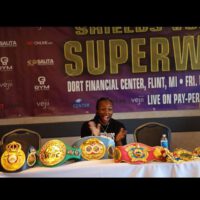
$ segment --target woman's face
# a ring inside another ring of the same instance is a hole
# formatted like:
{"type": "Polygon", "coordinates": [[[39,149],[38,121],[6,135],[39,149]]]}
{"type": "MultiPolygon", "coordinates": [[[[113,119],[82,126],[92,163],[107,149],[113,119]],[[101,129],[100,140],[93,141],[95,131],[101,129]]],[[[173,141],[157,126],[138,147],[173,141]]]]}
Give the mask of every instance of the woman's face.
{"type": "Polygon", "coordinates": [[[112,102],[111,104],[111,102],[107,100],[104,100],[100,102],[98,107],[97,114],[99,117],[102,124],[107,124],[112,116],[113,112],[112,102]]]}

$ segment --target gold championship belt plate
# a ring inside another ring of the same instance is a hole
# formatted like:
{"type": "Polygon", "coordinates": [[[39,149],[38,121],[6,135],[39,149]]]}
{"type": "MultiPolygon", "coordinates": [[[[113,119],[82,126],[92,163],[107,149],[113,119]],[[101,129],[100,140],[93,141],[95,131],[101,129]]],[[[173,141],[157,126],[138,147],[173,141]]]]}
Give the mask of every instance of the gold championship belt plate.
{"type": "Polygon", "coordinates": [[[85,141],[80,145],[80,149],[82,150],[82,157],[87,160],[93,160],[91,159],[97,160],[101,159],[104,155],[106,151],[106,148],[103,142],[96,138],[92,138],[90,139],[89,139],[85,141]]]}
{"type": "Polygon", "coordinates": [[[39,158],[41,163],[46,166],[52,166],[56,165],[60,163],[65,159],[66,151],[66,147],[64,143],[62,141],[58,140],[50,140],[44,144],[40,150],[39,154],[39,158]]]}
{"type": "Polygon", "coordinates": [[[6,149],[2,155],[1,158],[1,164],[4,169],[8,171],[16,171],[21,168],[24,164],[26,160],[25,154],[23,150],[22,152],[22,148],[20,143],[14,141],[6,145],[6,149]]]}
{"type": "Polygon", "coordinates": [[[78,148],[80,148],[82,153],[82,160],[97,160],[104,159],[113,158],[115,143],[113,142],[115,141],[110,138],[99,136],[86,136],[88,137],[84,137],[76,141],[72,146],[78,148]]]}

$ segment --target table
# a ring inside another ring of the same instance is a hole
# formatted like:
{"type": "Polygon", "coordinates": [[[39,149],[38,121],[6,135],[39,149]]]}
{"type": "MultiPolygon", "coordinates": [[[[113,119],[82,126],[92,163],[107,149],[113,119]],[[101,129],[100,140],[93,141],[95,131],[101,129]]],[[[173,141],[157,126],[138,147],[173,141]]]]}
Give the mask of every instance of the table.
{"type": "Polygon", "coordinates": [[[32,168],[20,172],[14,173],[8,173],[0,172],[0,177],[35,177],[33,178],[40,177],[99,177],[97,178],[104,177],[200,177],[200,160],[186,162],[178,164],[174,163],[154,162],[143,164],[137,164],[137,165],[126,163],[114,163],[113,159],[105,159],[103,160],[81,161],[76,162],[74,161],[70,161],[60,166],[52,168],[36,166],[32,168]]]}

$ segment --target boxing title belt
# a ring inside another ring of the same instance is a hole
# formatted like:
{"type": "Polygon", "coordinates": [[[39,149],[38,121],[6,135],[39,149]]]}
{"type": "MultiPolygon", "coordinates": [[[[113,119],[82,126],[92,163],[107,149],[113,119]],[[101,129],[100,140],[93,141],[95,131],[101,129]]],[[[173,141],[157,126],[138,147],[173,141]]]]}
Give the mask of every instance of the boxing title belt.
{"type": "Polygon", "coordinates": [[[200,157],[200,147],[196,147],[193,151],[193,152],[196,156],[200,157]]]}
{"type": "Polygon", "coordinates": [[[7,144],[3,144],[1,147],[1,168],[3,171],[10,172],[14,172],[21,171],[34,166],[36,162],[36,149],[33,147],[27,144],[27,143],[13,141],[7,144]]]}
{"type": "Polygon", "coordinates": [[[44,166],[50,167],[59,166],[66,162],[68,160],[72,159],[76,159],[80,160],[81,158],[81,150],[78,148],[74,148],[66,144],[60,140],[49,140],[43,145],[39,151],[38,156],[39,157],[38,162],[39,165],[44,166]]]}
{"type": "Polygon", "coordinates": [[[185,161],[198,160],[200,159],[198,155],[196,153],[188,151],[188,150],[181,148],[177,148],[172,152],[173,156],[169,157],[171,156],[168,155],[169,153],[166,154],[166,160],[167,162],[171,162],[180,163],[185,161]]]}
{"type": "Polygon", "coordinates": [[[80,148],[82,152],[82,160],[97,160],[104,159],[113,158],[113,156],[115,144],[114,140],[111,139],[111,138],[99,136],[87,136],[89,137],[84,137],[76,141],[72,146],[78,148],[80,148]]]}
{"type": "Polygon", "coordinates": [[[157,160],[162,161],[163,159],[162,155],[163,147],[158,146],[154,147],[149,146],[142,143],[131,143],[123,146],[119,146],[115,147],[114,152],[114,162],[118,163],[121,162],[125,162],[133,164],[136,164],[145,163],[157,160]]]}

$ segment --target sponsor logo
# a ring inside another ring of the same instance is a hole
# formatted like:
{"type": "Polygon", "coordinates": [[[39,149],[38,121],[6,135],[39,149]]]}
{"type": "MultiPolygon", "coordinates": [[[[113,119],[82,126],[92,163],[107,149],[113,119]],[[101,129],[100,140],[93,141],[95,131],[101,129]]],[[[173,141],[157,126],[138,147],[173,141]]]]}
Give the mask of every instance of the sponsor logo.
{"type": "Polygon", "coordinates": [[[0,41],[0,47],[17,47],[17,42],[15,41],[9,40],[11,41],[0,41]]]}
{"type": "Polygon", "coordinates": [[[12,71],[13,70],[13,66],[12,65],[8,66],[9,58],[5,56],[4,57],[0,57],[0,71],[12,71]]]}
{"type": "Polygon", "coordinates": [[[84,102],[81,98],[77,98],[79,99],[76,99],[72,105],[74,106],[72,107],[77,109],[80,108],[89,108],[90,106],[90,104],[86,102],[84,102]]]}
{"type": "Polygon", "coordinates": [[[48,99],[44,99],[43,101],[36,102],[37,107],[39,107],[45,110],[46,109],[48,109],[46,108],[50,106],[50,103],[48,99]]]}
{"type": "Polygon", "coordinates": [[[49,66],[50,64],[50,66],[54,65],[54,60],[52,59],[31,59],[27,61],[27,65],[30,66],[36,66],[34,65],[43,66],[49,66]]]}
{"type": "Polygon", "coordinates": [[[2,57],[1,56],[0,61],[3,66],[6,66],[7,65],[9,60],[8,57],[2,57]]]}
{"type": "Polygon", "coordinates": [[[0,66],[0,71],[12,71],[13,70],[13,66],[0,66]]]}
{"type": "Polygon", "coordinates": [[[9,81],[1,82],[0,84],[0,88],[6,88],[4,89],[9,90],[12,86],[13,88],[13,85],[12,80],[7,80],[9,81]]]}
{"type": "Polygon", "coordinates": [[[35,85],[34,88],[35,91],[46,91],[50,90],[50,85],[45,84],[46,80],[46,77],[44,76],[40,76],[39,75],[38,80],[39,85],[35,85]]]}
{"type": "Polygon", "coordinates": [[[52,41],[48,41],[44,40],[46,41],[27,41],[26,44],[28,46],[46,46],[53,45],[53,42],[52,41]]]}
{"type": "Polygon", "coordinates": [[[131,103],[138,105],[142,105],[140,104],[144,103],[144,98],[142,95],[141,97],[139,96],[137,97],[129,99],[131,100],[131,103]]]}

